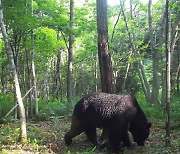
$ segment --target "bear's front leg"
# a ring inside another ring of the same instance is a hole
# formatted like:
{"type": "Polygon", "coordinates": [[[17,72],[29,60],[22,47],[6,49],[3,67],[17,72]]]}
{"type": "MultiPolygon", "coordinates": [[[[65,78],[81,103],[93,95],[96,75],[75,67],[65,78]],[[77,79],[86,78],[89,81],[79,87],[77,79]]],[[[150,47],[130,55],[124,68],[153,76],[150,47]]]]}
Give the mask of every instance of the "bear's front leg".
{"type": "Polygon", "coordinates": [[[98,146],[98,144],[96,132],[96,127],[93,127],[90,126],[86,127],[84,131],[90,141],[93,145],[98,146]]]}
{"type": "Polygon", "coordinates": [[[72,116],[71,129],[65,134],[64,139],[67,146],[68,144],[68,146],[72,144],[72,138],[73,138],[82,133],[83,131],[82,122],[74,115],[72,116]]]}

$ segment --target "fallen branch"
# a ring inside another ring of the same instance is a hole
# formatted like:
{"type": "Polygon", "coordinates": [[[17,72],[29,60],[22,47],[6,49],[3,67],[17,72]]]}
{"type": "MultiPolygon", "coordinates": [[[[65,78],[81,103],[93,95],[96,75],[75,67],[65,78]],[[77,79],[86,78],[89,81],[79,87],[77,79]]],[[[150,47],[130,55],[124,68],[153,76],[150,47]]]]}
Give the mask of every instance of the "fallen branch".
{"type": "MultiPolygon", "coordinates": [[[[12,111],[19,105],[17,104],[6,114],[5,118],[7,118],[12,111]]],[[[33,88],[34,86],[23,96],[22,100],[23,99],[30,93],[30,92],[33,88]]]]}

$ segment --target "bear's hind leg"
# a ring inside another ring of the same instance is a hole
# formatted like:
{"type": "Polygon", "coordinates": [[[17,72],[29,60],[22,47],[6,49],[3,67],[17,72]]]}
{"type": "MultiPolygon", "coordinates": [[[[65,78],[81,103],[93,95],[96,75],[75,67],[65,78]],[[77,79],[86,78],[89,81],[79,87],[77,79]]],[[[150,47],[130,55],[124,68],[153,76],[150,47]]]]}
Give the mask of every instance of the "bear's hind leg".
{"type": "Polygon", "coordinates": [[[99,140],[100,143],[102,148],[106,147],[109,143],[109,132],[108,128],[103,128],[102,133],[99,140]]]}

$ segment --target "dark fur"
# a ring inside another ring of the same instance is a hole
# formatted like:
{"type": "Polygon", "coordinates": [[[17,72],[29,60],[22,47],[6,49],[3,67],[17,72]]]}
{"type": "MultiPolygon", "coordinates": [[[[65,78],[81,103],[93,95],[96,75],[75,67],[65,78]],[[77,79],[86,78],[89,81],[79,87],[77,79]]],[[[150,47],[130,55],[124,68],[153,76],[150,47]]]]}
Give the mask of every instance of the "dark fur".
{"type": "Polygon", "coordinates": [[[130,146],[131,144],[128,135],[128,129],[132,134],[135,142],[139,145],[143,145],[145,141],[149,135],[149,129],[152,124],[148,123],[146,117],[134,97],[129,95],[119,96],[121,95],[102,93],[93,93],[83,98],[75,105],[72,117],[71,129],[65,134],[65,143],[69,146],[72,142],[72,138],[78,135],[83,132],[85,132],[91,142],[95,145],[99,145],[97,140],[96,133],[96,128],[102,128],[106,131],[105,136],[108,136],[109,143],[114,151],[118,151],[122,141],[123,146],[130,146]]]}

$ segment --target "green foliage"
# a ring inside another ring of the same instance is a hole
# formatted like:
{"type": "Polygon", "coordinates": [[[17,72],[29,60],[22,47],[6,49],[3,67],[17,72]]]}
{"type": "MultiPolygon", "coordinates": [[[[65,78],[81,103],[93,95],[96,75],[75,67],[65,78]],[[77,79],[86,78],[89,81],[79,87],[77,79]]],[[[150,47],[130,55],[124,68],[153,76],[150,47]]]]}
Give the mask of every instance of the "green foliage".
{"type": "Polygon", "coordinates": [[[151,120],[160,119],[162,120],[164,117],[164,112],[162,106],[161,106],[157,104],[148,104],[146,101],[144,94],[142,92],[138,92],[140,93],[137,93],[138,102],[142,108],[145,113],[151,120]]]}
{"type": "Polygon", "coordinates": [[[68,21],[68,13],[67,8],[62,5],[63,3],[59,1],[59,2],[55,0],[45,0],[47,1],[41,0],[37,0],[34,2],[35,10],[35,14],[37,14],[39,18],[39,21],[41,24],[42,25],[53,28],[57,27],[64,31],[67,31],[68,21]],[[38,13],[41,12],[40,14],[38,13]]]}
{"type": "Polygon", "coordinates": [[[7,1],[3,1],[4,11],[4,16],[6,20],[6,23],[8,23],[8,26],[11,28],[23,30],[28,30],[32,28],[32,27],[36,27],[38,23],[36,19],[36,18],[31,16],[30,3],[31,1],[29,0],[25,1],[19,0],[13,1],[15,0],[5,0],[7,1]],[[28,6],[30,7],[27,7],[28,6]]]}
{"type": "Polygon", "coordinates": [[[36,37],[35,40],[35,46],[36,50],[35,50],[39,56],[40,54],[42,58],[46,58],[50,57],[54,54],[57,53],[58,45],[57,38],[57,34],[55,30],[53,29],[51,29],[47,27],[42,27],[38,28],[35,32],[36,37]]]}
{"type": "Polygon", "coordinates": [[[0,127],[0,143],[5,145],[8,144],[16,143],[19,138],[20,128],[16,127],[13,126],[16,126],[16,123],[12,124],[1,124],[0,127]]]}
{"type": "Polygon", "coordinates": [[[4,42],[1,38],[0,40],[0,64],[3,65],[7,63],[7,58],[4,51],[5,48],[4,43],[4,42]]]}
{"type": "Polygon", "coordinates": [[[14,98],[12,94],[10,93],[5,93],[7,94],[1,93],[0,94],[0,119],[3,118],[4,118],[4,117],[8,112],[8,111],[12,110],[11,109],[14,105],[14,98]]]}
{"type": "Polygon", "coordinates": [[[49,120],[54,118],[52,117],[61,116],[65,116],[66,114],[66,117],[69,113],[70,107],[69,109],[67,101],[61,102],[57,100],[51,101],[49,102],[45,101],[41,100],[43,101],[39,101],[39,112],[37,116],[36,114],[35,120],[40,121],[49,120]]]}
{"type": "MultiPolygon", "coordinates": [[[[143,110],[148,117],[152,121],[162,123],[160,124],[164,125],[163,123],[165,120],[165,113],[164,111],[165,109],[162,103],[161,105],[158,104],[149,104],[146,102],[144,94],[142,92],[138,92],[137,95],[138,101],[143,110]]],[[[171,101],[171,106],[170,115],[172,123],[172,129],[174,129],[180,127],[180,123],[179,120],[180,114],[179,110],[180,106],[179,99],[180,101],[180,96],[178,95],[173,95],[171,101]]]]}
{"type": "Polygon", "coordinates": [[[179,116],[180,118],[180,111],[179,113],[180,105],[180,95],[176,94],[174,94],[173,96],[172,94],[171,104],[169,105],[171,105],[170,109],[171,115],[172,120],[176,122],[177,126],[178,124],[180,128],[179,116]]]}

